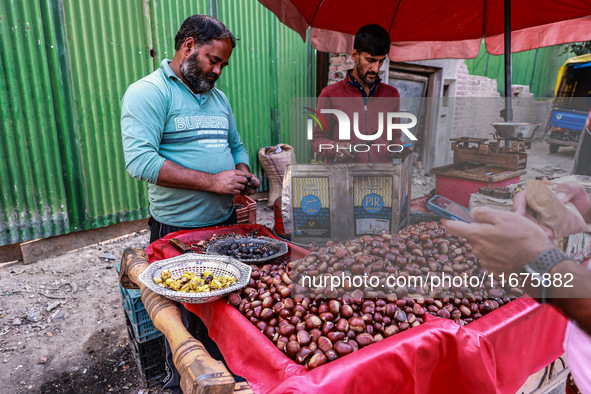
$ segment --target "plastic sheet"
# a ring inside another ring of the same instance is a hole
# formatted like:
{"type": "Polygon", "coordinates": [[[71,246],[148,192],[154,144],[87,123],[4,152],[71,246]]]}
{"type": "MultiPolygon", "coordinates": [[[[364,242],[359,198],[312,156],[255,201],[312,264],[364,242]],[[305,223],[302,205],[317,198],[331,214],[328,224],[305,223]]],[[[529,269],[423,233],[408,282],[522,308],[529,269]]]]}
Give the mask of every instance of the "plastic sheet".
{"type": "MultiPolygon", "coordinates": [[[[524,297],[508,304],[463,328],[452,321],[429,316],[424,324],[388,338],[311,371],[289,359],[236,309],[223,300],[207,304],[185,304],[189,310],[201,317],[207,326],[211,337],[217,344],[233,372],[245,377],[256,393],[287,393],[341,392],[369,393],[392,392],[417,393],[449,392],[460,393],[515,393],[530,376],[563,354],[562,344],[567,320],[549,305],[540,305],[531,299],[524,297]]],[[[147,251],[151,262],[180,254],[167,241],[175,236],[187,244],[229,232],[245,235],[253,231],[273,238],[271,231],[260,225],[245,225],[176,232],[148,246],[147,251]]],[[[293,259],[307,252],[296,246],[289,246],[293,259]]]]}

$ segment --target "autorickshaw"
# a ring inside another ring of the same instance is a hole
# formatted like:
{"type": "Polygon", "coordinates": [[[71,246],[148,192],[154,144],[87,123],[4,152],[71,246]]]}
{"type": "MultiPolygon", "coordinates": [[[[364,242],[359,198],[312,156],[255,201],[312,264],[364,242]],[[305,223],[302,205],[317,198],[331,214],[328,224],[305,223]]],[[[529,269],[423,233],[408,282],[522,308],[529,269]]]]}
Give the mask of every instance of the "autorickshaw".
{"type": "Polygon", "coordinates": [[[568,59],[559,71],[557,81],[553,106],[545,135],[545,141],[550,144],[549,151],[556,154],[560,146],[577,146],[589,111],[591,107],[591,54],[588,54],[568,59]]]}

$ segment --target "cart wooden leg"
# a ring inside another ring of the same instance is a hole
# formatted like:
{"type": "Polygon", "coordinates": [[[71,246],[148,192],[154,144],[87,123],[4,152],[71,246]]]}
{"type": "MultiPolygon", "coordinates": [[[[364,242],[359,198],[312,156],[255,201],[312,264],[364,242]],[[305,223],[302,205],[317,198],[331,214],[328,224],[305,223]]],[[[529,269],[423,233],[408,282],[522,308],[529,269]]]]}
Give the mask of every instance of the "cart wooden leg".
{"type": "Polygon", "coordinates": [[[212,358],[201,343],[189,334],[182,323],[180,312],[174,302],[151,291],[139,281],[138,276],[149,266],[147,254],[141,249],[128,248],[124,251],[121,263],[120,282],[123,287],[138,286],[141,290],[141,299],[156,328],[163,333],[170,345],[173,357],[173,361],[181,377],[180,385],[185,394],[215,393],[213,394],[232,393],[235,387],[235,382],[232,376],[221,362],[212,358]]]}

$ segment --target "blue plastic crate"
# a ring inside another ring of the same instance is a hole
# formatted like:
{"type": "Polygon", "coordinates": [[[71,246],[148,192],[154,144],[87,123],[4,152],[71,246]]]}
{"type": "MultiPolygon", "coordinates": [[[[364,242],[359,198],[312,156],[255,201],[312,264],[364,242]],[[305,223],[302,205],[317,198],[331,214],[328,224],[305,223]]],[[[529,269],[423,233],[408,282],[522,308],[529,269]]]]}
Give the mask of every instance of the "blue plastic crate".
{"type": "Polygon", "coordinates": [[[165,356],[165,340],[162,334],[155,338],[142,342],[138,341],[135,335],[131,322],[126,317],[126,323],[131,345],[136,359],[138,362],[138,366],[142,373],[149,388],[150,387],[160,384],[166,375],[165,356]]]}
{"type": "Polygon", "coordinates": [[[128,316],[126,315],[127,330],[130,338],[134,341],[140,344],[141,350],[145,352],[149,352],[151,342],[156,339],[161,338],[164,340],[164,336],[160,331],[156,330],[151,334],[138,338],[137,334],[139,330],[137,325],[131,323],[128,316]]]}
{"type": "MultiPolygon", "coordinates": [[[[138,289],[126,289],[120,286],[120,290],[123,304],[124,308],[128,313],[132,322],[136,324],[142,323],[150,319],[141,300],[141,291],[138,289]]],[[[118,274],[120,270],[120,264],[117,264],[116,267],[118,274]]]]}
{"type": "MultiPolygon", "coordinates": [[[[162,353],[165,351],[164,343],[165,339],[163,335],[153,340],[142,343],[134,341],[134,345],[137,351],[140,355],[150,355],[155,352],[162,353]]],[[[151,358],[147,358],[144,362],[146,366],[152,366],[156,364],[156,362],[150,362],[151,358]]]]}
{"type": "Polygon", "coordinates": [[[134,297],[134,294],[129,294],[134,291],[140,292],[137,290],[132,290],[120,288],[122,296],[123,305],[136,339],[140,342],[144,342],[158,337],[162,335],[155,327],[143,305],[139,297],[134,297]]]}
{"type": "Polygon", "coordinates": [[[139,290],[131,290],[120,287],[122,298],[123,305],[132,323],[138,324],[150,321],[150,318],[142,302],[140,297],[139,290]],[[135,291],[138,294],[134,294],[135,291]]]}
{"type": "MultiPolygon", "coordinates": [[[[141,323],[136,324],[132,322],[130,322],[133,331],[136,339],[141,343],[162,336],[162,333],[156,329],[152,321],[148,319],[148,321],[141,323]]],[[[128,319],[129,317],[129,313],[127,313],[128,319]]]]}
{"type": "Polygon", "coordinates": [[[136,311],[133,315],[129,310],[127,311],[131,321],[135,324],[139,324],[144,323],[151,320],[149,316],[149,315],[145,309],[140,309],[142,310],[136,310],[136,311]]]}
{"type": "Polygon", "coordinates": [[[123,289],[127,303],[128,309],[131,311],[146,310],[141,300],[141,293],[139,289],[123,289]]]}
{"type": "MultiPolygon", "coordinates": [[[[140,342],[145,342],[157,338],[162,335],[154,326],[141,300],[141,293],[139,289],[126,289],[120,286],[120,290],[122,301],[122,303],[136,339],[140,342]]],[[[119,263],[116,267],[119,273],[120,268],[119,263]]]]}

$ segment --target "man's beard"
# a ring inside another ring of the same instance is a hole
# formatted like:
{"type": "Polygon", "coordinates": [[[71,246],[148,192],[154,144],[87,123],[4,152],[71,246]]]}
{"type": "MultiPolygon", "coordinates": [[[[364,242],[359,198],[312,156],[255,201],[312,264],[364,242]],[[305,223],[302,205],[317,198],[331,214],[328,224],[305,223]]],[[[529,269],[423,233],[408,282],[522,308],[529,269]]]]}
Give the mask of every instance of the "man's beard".
{"type": "Polygon", "coordinates": [[[184,78],[195,91],[202,92],[210,91],[214,86],[215,82],[218,78],[218,76],[212,73],[206,73],[205,75],[197,57],[198,52],[196,50],[195,53],[185,60],[181,65],[181,73],[184,78]]]}
{"type": "Polygon", "coordinates": [[[370,86],[374,84],[377,80],[378,76],[378,74],[368,72],[364,74],[360,64],[358,64],[357,69],[357,74],[366,85],[370,86]],[[374,77],[373,81],[368,78],[368,77],[372,77],[370,76],[374,76],[374,77]]]}

